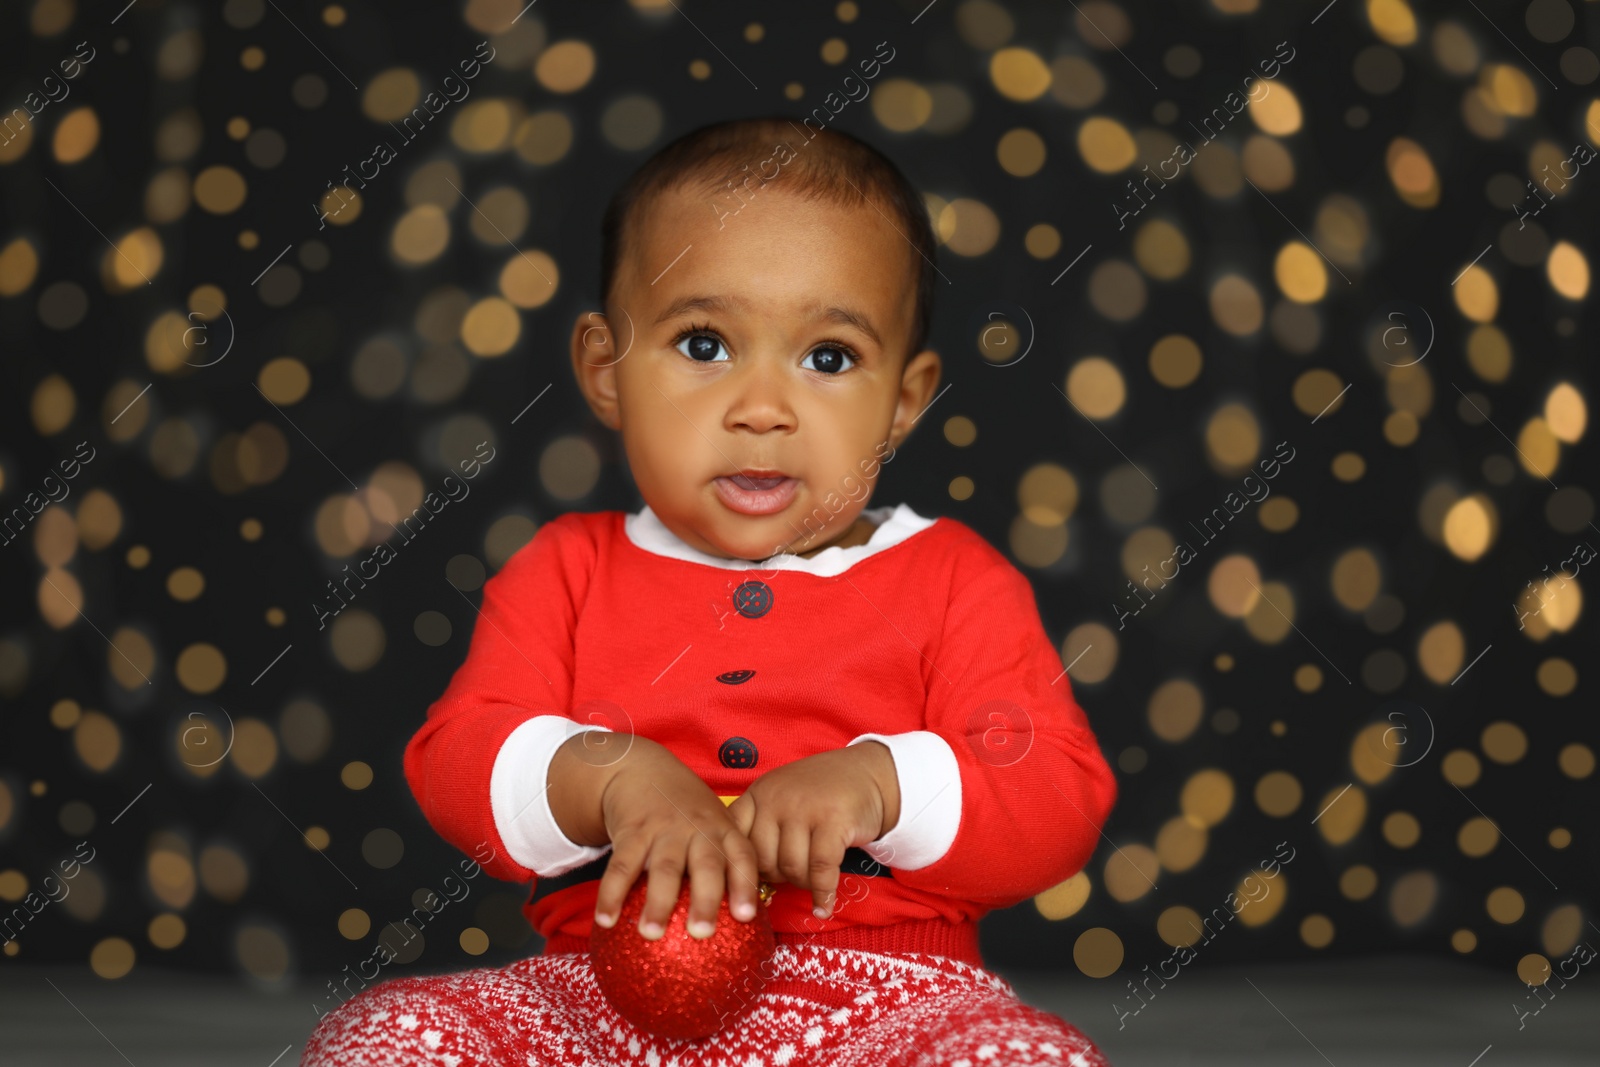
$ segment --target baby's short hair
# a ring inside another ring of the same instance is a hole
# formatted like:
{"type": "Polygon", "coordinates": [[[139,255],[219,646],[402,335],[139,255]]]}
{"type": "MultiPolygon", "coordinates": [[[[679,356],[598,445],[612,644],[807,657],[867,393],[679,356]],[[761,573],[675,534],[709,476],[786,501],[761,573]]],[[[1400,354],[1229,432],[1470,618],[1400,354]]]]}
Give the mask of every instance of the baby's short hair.
{"type": "Polygon", "coordinates": [[[910,348],[900,357],[907,360],[927,343],[934,285],[936,244],[925,201],[894,163],[872,146],[847,133],[828,128],[814,129],[782,115],[726,120],[689,131],[656,152],[613,194],[603,218],[600,281],[602,302],[608,303],[619,265],[628,248],[628,235],[637,213],[651,198],[697,181],[707,198],[707,223],[731,224],[725,215],[742,208],[741,194],[753,198],[768,181],[808,200],[827,200],[847,207],[866,199],[877,206],[912,246],[916,279],[916,298],[910,348]],[[764,175],[761,167],[776,164],[778,154],[789,157],[770,178],[764,175]]]}

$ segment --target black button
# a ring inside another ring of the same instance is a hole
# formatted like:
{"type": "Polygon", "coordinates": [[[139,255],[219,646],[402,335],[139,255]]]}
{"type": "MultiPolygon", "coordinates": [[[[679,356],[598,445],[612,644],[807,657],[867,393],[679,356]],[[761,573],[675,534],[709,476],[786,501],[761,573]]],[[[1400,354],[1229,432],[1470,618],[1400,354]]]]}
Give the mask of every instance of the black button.
{"type": "Polygon", "coordinates": [[[766,614],[771,608],[773,596],[771,588],[763,582],[756,580],[748,580],[739,585],[732,594],[732,600],[737,613],[747,618],[758,618],[766,614]]]}
{"type": "Polygon", "coordinates": [[[719,760],[726,768],[745,769],[754,767],[758,759],[757,747],[750,741],[742,737],[731,737],[724,741],[719,749],[719,760]]]}
{"type": "Polygon", "coordinates": [[[742,669],[725,672],[716,676],[717,681],[736,686],[752,678],[756,671],[749,669],[742,669]]]}

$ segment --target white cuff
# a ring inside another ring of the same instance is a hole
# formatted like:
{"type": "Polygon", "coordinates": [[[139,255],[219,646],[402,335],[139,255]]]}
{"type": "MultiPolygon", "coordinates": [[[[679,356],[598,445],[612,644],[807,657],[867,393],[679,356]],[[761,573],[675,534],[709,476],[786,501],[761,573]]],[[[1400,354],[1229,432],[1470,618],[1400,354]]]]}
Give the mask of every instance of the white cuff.
{"type": "Polygon", "coordinates": [[[511,859],[542,877],[554,877],[603,856],[612,846],[582,846],[568,839],[555,820],[548,799],[548,773],[555,751],[572,735],[589,730],[609,730],[604,727],[580,723],[560,715],[548,714],[529,719],[512,731],[498,751],[491,774],[490,797],[494,823],[511,859]]]}
{"type": "Polygon", "coordinates": [[[880,838],[860,847],[872,858],[890,868],[913,871],[930,865],[946,855],[955,838],[961,817],[962,790],[958,763],[948,741],[933,731],[915,731],[892,735],[865,733],[851,740],[846,747],[868,740],[879,741],[888,747],[894,760],[900,795],[899,817],[894,827],[880,838]]]}

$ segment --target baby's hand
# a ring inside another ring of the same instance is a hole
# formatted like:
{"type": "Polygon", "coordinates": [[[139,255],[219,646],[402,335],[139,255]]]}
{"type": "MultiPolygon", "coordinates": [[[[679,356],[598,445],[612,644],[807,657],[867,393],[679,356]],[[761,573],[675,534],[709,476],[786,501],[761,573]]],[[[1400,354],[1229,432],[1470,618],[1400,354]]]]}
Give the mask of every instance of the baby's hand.
{"type": "Polygon", "coordinates": [[[733,918],[744,923],[758,912],[758,888],[754,851],[740,828],[736,827],[719,797],[692,771],[663,746],[638,737],[605,786],[601,800],[604,822],[613,850],[597,891],[595,922],[609,928],[617,919],[623,900],[642,872],[648,872],[648,887],[639,925],[640,933],[649,940],[659,939],[680,897],[683,876],[687,873],[691,884],[688,928],[690,935],[701,939],[712,935],[725,891],[733,918]]]}
{"type": "Polygon", "coordinates": [[[845,850],[877,839],[894,826],[898,818],[899,797],[893,757],[886,746],[875,740],[799,759],[762,774],[727,810],[738,828],[747,835],[756,852],[758,868],[767,881],[784,881],[812,891],[815,913],[820,919],[831,916],[845,850]]]}

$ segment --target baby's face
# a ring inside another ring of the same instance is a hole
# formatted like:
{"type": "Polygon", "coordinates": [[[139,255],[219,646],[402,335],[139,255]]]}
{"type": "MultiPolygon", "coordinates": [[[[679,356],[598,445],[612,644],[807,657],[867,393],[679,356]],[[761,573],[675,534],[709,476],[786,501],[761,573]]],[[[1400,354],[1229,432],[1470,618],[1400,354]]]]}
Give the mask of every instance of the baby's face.
{"type": "Polygon", "coordinates": [[[620,431],[633,475],[646,504],[686,543],[723,558],[763,559],[779,551],[809,553],[844,535],[867,504],[880,467],[930,400],[939,377],[939,358],[930,350],[904,357],[914,323],[915,250],[876,206],[843,207],[786,194],[780,177],[719,223],[732,201],[713,210],[711,198],[677,189],[658,198],[639,219],[628,258],[616,272],[608,330],[595,329],[599,319],[580,315],[572,337],[574,367],[587,398],[602,422],[620,431]]]}

